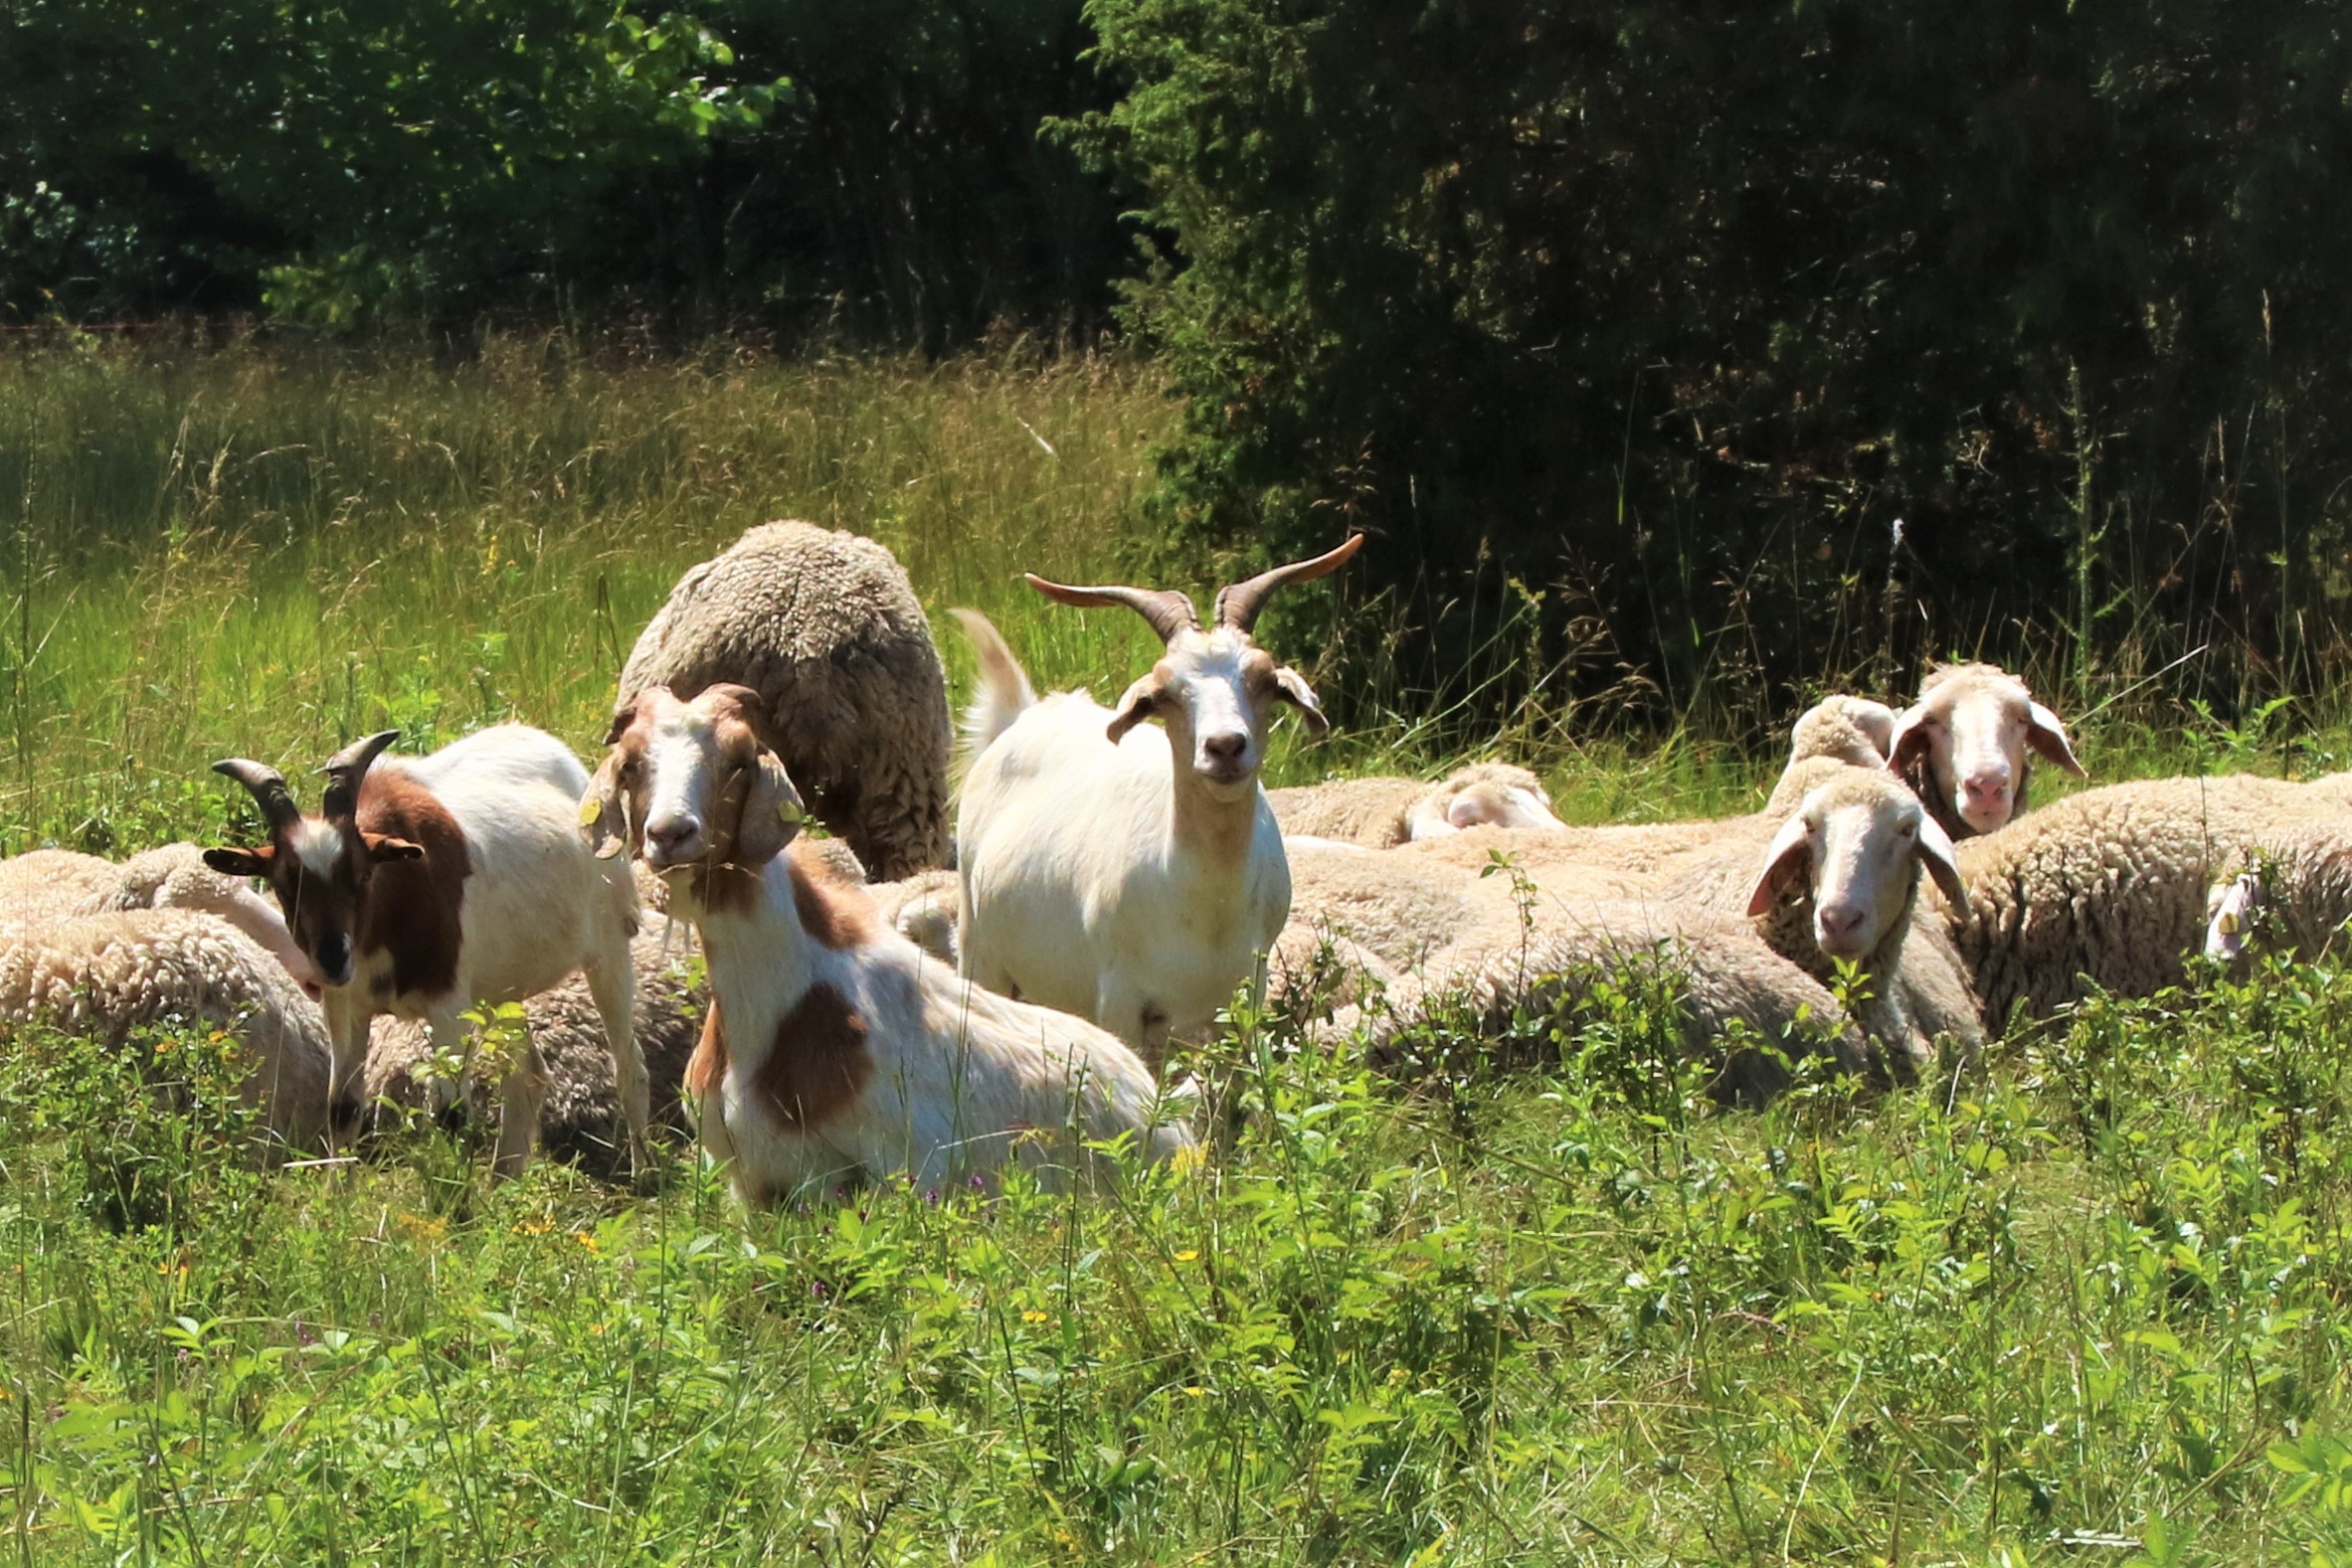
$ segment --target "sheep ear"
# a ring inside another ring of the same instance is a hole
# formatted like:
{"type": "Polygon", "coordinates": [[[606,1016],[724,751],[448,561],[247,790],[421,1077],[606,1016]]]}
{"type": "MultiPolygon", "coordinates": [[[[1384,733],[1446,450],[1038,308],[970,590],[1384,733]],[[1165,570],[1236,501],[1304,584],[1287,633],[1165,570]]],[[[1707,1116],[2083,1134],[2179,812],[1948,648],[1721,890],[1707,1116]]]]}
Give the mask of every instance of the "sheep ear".
{"type": "Polygon", "coordinates": [[[1952,841],[1944,830],[1932,817],[1922,813],[1916,843],[1916,853],[1927,872],[1956,911],[1967,907],[1967,890],[1956,863],[1956,855],[1952,841]]]}
{"type": "Polygon", "coordinates": [[[804,802],[778,756],[764,747],[758,754],[739,815],[731,861],[740,868],[760,867],[776,857],[800,831],[804,816],[804,802]]]}
{"type": "Polygon", "coordinates": [[[1286,701],[1297,707],[1310,734],[1319,738],[1328,734],[1330,726],[1316,695],[1303,677],[1294,669],[1286,665],[1278,667],[1274,673],[1277,700],[1286,701]]]}
{"type": "Polygon", "coordinates": [[[2079,777],[2087,778],[2086,771],[2075,757],[2061,721],[2051,709],[2037,701],[2029,703],[2029,727],[2026,739],[2033,750],[2055,765],[2079,777]]]}
{"type": "Polygon", "coordinates": [[[632,826],[619,782],[622,754],[612,749],[604,759],[579,804],[578,821],[597,859],[611,859],[633,849],[632,826]]]}
{"type": "Polygon", "coordinates": [[[1118,745],[1131,730],[1154,715],[1164,694],[1163,687],[1156,673],[1137,680],[1125,693],[1106,731],[1106,737],[1114,745],[1118,745]]]}
{"type": "Polygon", "coordinates": [[[363,833],[362,840],[372,862],[415,861],[425,858],[425,850],[413,842],[387,835],[363,833]]]}
{"type": "Polygon", "coordinates": [[[1924,724],[1924,715],[1918,707],[1906,710],[1896,719],[1886,749],[1889,770],[1899,775],[1903,774],[1926,750],[1930,738],[1924,724]]]}
{"type": "Polygon", "coordinates": [[[274,844],[251,849],[223,847],[208,848],[203,851],[202,858],[208,867],[227,876],[265,878],[269,876],[274,856],[274,844]]]}
{"type": "Polygon", "coordinates": [[[1746,911],[1749,916],[1760,916],[1771,910],[1782,887],[1792,878],[1803,874],[1810,860],[1809,824],[1801,813],[1783,823],[1767,850],[1763,868],[1753,889],[1746,911]]]}

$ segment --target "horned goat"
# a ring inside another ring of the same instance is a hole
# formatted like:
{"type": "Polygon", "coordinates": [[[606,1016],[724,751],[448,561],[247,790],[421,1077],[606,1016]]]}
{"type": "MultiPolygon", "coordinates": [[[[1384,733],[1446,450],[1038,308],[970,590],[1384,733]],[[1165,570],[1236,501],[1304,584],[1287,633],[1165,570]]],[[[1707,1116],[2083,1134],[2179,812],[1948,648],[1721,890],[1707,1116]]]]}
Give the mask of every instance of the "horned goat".
{"type": "Polygon", "coordinates": [[[1059,605],[1134,609],[1160,633],[1166,653],[1110,710],[1080,691],[1039,698],[987,618],[958,610],[980,656],[981,683],[967,723],[971,760],[964,784],[957,832],[963,972],[982,984],[1089,1017],[1139,1049],[1157,1067],[1171,1035],[1197,1032],[1254,972],[1286,921],[1291,886],[1279,827],[1258,781],[1275,704],[1293,704],[1315,735],[1329,728],[1307,680],[1254,644],[1251,634],[1263,604],[1277,588],[1330,574],[1361,548],[1359,534],[1327,554],[1276,568],[1219,592],[1213,627],[1203,631],[1190,599],[1178,592],[1118,586],[1075,589],[1029,576],[1030,586],[1059,605]]]}
{"type": "MultiPolygon", "coordinates": [[[[518,1002],[585,970],[613,1055],[633,1153],[641,1153],[648,1109],[647,1075],[631,1025],[633,983],[629,945],[636,924],[636,896],[625,861],[597,862],[581,838],[576,813],[590,776],[568,749],[545,732],[509,724],[481,731],[421,759],[379,758],[399,732],[385,731],[351,745],[328,762],[321,815],[302,815],[278,771],[244,758],[214,765],[252,792],[271,836],[261,847],[209,849],[205,861],[219,872],[268,878],[300,948],[318,971],[333,1056],[333,1092],[355,1100],[369,1045],[370,1019],[378,1013],[425,1020],[437,1055],[461,1050],[464,1010],[479,1003],[518,1002]]],[[[527,1045],[506,1072],[493,1175],[516,1175],[528,1164],[545,1087],[537,1052],[527,1045]]]]}
{"type": "Polygon", "coordinates": [[[602,856],[629,850],[671,883],[671,909],[694,923],[703,947],[714,1005],[685,1081],[703,1141],[747,1204],[762,1204],[836,1178],[907,1173],[933,1185],[957,1170],[986,1171],[1011,1160],[1087,1163],[1087,1152],[1051,1135],[1072,1125],[1087,1143],[1130,1134],[1140,1155],[1160,1158],[1192,1141],[1187,1127],[1168,1120],[1152,1072],[1119,1040],[1082,1020],[994,994],[960,979],[879,920],[861,892],[815,870],[794,851],[802,801],[765,735],[764,703],[752,689],[719,683],[685,703],[658,686],[642,692],[600,767],[583,811],[602,856]]]}

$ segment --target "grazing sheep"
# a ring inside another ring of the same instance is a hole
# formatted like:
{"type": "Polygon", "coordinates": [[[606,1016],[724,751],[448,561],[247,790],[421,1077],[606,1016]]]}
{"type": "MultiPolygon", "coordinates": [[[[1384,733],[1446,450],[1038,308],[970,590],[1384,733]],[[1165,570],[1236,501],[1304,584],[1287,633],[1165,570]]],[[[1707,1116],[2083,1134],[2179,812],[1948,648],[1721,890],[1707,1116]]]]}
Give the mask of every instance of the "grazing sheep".
{"type": "MultiPolygon", "coordinates": [[[[608,1180],[629,1175],[628,1126],[601,1017],[584,976],[575,975],[524,1003],[528,1032],[544,1063],[547,1089],[540,1122],[540,1144],[552,1156],[567,1159],[608,1180]]],[[[707,1008],[706,988],[690,982],[688,961],[694,953],[690,933],[656,927],[637,936],[630,947],[634,977],[633,1033],[644,1058],[648,1085],[648,1127],[690,1133],[680,1103],[680,1086],[707,1008]]],[[[365,1099],[425,1110],[429,1095],[417,1076],[429,1053],[428,1032],[420,1022],[381,1016],[373,1020],[363,1088],[365,1099]]],[[[486,1117],[487,1105],[469,1108],[486,1117]]]]}
{"type": "Polygon", "coordinates": [[[1263,601],[1281,586],[1330,574],[1360,548],[1360,534],[1328,554],[1274,569],[1219,593],[1213,629],[1203,631],[1185,595],[1125,587],[1071,588],[1030,577],[1035,589],[1061,605],[1126,607],[1141,612],[1163,637],[1167,653],[1108,710],[1080,691],[1038,699],[995,628],[976,612],[958,611],[981,657],[982,683],[969,724],[973,747],[958,821],[961,958],[965,973],[982,984],[1093,1019],[1159,1064],[1170,1036],[1198,1032],[1252,975],[1284,927],[1291,885],[1279,829],[1258,780],[1275,706],[1292,704],[1314,734],[1328,727],[1306,679],[1258,647],[1250,637],[1263,601]]]}
{"type": "Polygon", "coordinates": [[[1938,909],[1975,987],[1987,1021],[1997,1028],[2020,1003],[2037,1018],[2081,998],[2092,984],[2119,994],[2145,995],[2186,978],[2185,956],[2204,945],[2212,891],[2269,856],[2285,867],[2271,892],[2290,891],[2300,908],[2295,928],[2321,932],[2352,909],[2336,901],[2352,851],[2339,842],[2328,816],[2336,807],[2306,786],[2269,779],[2238,776],[2136,782],[2083,791],[1957,847],[1966,896],[1938,909]]]}
{"type": "Polygon", "coordinates": [[[1534,830],[1564,831],[1537,775],[1523,768],[1503,763],[1479,763],[1457,770],[1434,787],[1413,780],[1381,776],[1338,780],[1266,792],[1286,839],[1309,838],[1377,849],[1448,835],[1481,825],[1534,830]]]}
{"type": "MultiPolygon", "coordinates": [[[[299,944],[320,973],[338,1101],[356,1089],[369,1047],[369,1020],[380,1011],[425,1020],[442,1054],[459,1049],[465,1009],[481,1002],[520,1001],[583,969],[600,1007],[635,1145],[647,1119],[644,1068],[631,1032],[633,974],[628,948],[637,922],[634,889],[626,864],[594,860],[578,831],[579,803],[590,780],[576,758],[551,735],[507,724],[476,732],[426,758],[376,761],[398,732],[386,731],[350,746],[329,761],[321,815],[303,816],[277,771],[242,758],[215,765],[252,792],[271,836],[262,847],[207,850],[206,863],[229,876],[268,876],[299,944]]],[[[502,1124],[492,1168],[496,1178],[520,1174],[539,1124],[539,1061],[527,1046],[506,1073],[502,1124]]]]}
{"type": "Polygon", "coordinates": [[[327,1132],[330,1055],[323,1017],[277,960],[243,932],[216,916],[183,909],[144,909],[67,919],[36,932],[0,935],[0,1022],[37,1023],[118,1044],[135,1028],[174,1020],[226,1029],[253,1061],[245,1093],[265,1105],[268,1126],[281,1142],[296,1146],[315,1145],[327,1132]]]}
{"type": "Polygon", "coordinates": [[[695,923],[706,957],[714,1007],[685,1079],[705,1147],[727,1166],[739,1197],[756,1205],[846,1176],[909,1175],[926,1183],[1043,1157],[1092,1169],[1094,1155],[1054,1134],[1074,1123],[1086,1140],[1131,1135],[1139,1155],[1162,1158],[1192,1142],[1188,1128],[1163,1119],[1163,1099],[1149,1069],[1117,1039],[1082,1020],[995,995],[961,980],[879,921],[861,891],[838,884],[787,849],[800,822],[800,800],[780,760],[766,745],[758,692],[720,683],[684,704],[659,686],[645,691],[598,773],[590,798],[600,855],[625,849],[670,880],[673,908],[695,923]]]}
{"type": "MultiPolygon", "coordinates": [[[[1375,1061],[1395,1063],[1404,1037],[1427,1025],[1459,1021],[1465,1007],[1480,1038],[1497,1038],[1520,1013],[1542,1015],[1584,998],[1601,980],[1622,986],[1646,978],[1672,984],[1678,996],[1686,1045],[1694,1052],[1717,1052],[1735,1021],[1792,1057],[1826,1051],[1842,1070],[1885,1082],[1888,1070],[1825,987],[1773,952],[1740,922],[1667,904],[1596,902],[1546,911],[1532,929],[1489,925],[1429,960],[1420,972],[1389,981],[1381,995],[1336,1013],[1322,1037],[1341,1040],[1360,1029],[1375,1061]]],[[[1786,1073],[1765,1053],[1741,1048],[1728,1055],[1714,1091],[1719,1100],[1754,1106],[1766,1102],[1785,1085],[1786,1073]]]]}
{"type": "Polygon", "coordinates": [[[952,731],[942,670],[927,620],[903,570],[884,546],[850,533],[785,520],[753,527],[724,552],[687,572],[639,636],[622,673],[613,715],[616,737],[643,691],[659,684],[686,698],[717,682],[740,683],[760,692],[779,731],[770,739],[827,830],[846,840],[871,876],[892,881],[948,863],[948,773],[952,731]]]}
{"type": "Polygon", "coordinates": [[[1894,770],[1904,778],[1949,837],[1957,841],[1996,830],[2026,811],[2032,753],[2079,777],[2084,776],[2057,714],[2036,700],[2021,680],[1992,664],[1972,663],[1935,668],[1923,681],[1917,701],[1898,718],[1886,753],[1894,770]]]}

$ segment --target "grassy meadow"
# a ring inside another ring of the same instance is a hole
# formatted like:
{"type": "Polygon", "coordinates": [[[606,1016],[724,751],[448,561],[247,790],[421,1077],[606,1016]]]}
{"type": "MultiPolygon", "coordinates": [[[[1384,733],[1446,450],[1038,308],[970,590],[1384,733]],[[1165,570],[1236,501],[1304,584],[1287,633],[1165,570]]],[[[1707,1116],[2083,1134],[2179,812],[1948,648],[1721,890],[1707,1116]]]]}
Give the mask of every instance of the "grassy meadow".
{"type": "MultiPolygon", "coordinates": [[[[611,1189],[550,1161],[498,1191],[451,1135],[418,1132],[356,1169],[254,1169],[220,1040],[165,1037],[127,1054],[44,1034],[0,1042],[0,1560],[43,1563],[851,1563],[2330,1564],[2352,1555],[2352,981],[2316,965],[2078,1012],[1919,1092],[1875,1099],[1814,1079],[1763,1115],[1718,1114],[1673,1044],[1669,994],[1633,983],[1581,1016],[1517,1024],[1550,1069],[1386,1082],[1354,1060],[1300,1053],[1288,1021],[1246,1013],[1194,1064],[1224,1106],[1214,1152],[1097,1194],[881,1190],[747,1222],[688,1151],[671,1150],[655,1194],[611,1189]]],[[[549,339],[493,339],[471,357],[58,339],[0,360],[0,850],[52,842],[116,852],[228,828],[243,801],[205,766],[234,751],[280,763],[295,782],[346,738],[389,723],[421,748],[510,716],[594,745],[622,654],[678,572],[755,521],[793,515],[875,534],[900,554],[929,610],[969,603],[996,614],[1040,681],[1115,690],[1148,662],[1135,616],[1047,610],[1016,575],[1215,574],[1140,534],[1151,447],[1171,419],[1148,365],[1021,352],[944,363],[654,357],[549,339]]],[[[1691,737],[1638,753],[1530,714],[1503,739],[1542,763],[1571,818],[1636,819],[1741,808],[1773,766],[1691,737]]],[[[2233,729],[2142,705],[2082,723],[2078,744],[2098,775],[2328,765],[2340,743],[2274,722],[2233,729]]],[[[1276,775],[1445,763],[1403,710],[1387,725],[1275,754],[1276,775]]]]}

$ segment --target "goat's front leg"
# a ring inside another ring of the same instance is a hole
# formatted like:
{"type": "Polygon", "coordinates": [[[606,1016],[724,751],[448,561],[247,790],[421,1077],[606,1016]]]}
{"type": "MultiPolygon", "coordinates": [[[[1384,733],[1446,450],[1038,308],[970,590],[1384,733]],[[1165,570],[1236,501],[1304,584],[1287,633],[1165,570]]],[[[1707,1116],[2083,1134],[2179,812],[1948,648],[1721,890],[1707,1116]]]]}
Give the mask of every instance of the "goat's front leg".
{"type": "Polygon", "coordinates": [[[357,985],[329,987],[321,992],[321,1006],[327,1028],[329,1051],[328,1109],[329,1146],[332,1151],[342,1140],[336,1130],[348,1119],[354,1131],[358,1129],[372,1015],[357,985]]]}
{"type": "Polygon", "coordinates": [[[1095,1021],[1135,1050],[1156,1075],[1167,1050],[1169,1031],[1166,1011],[1152,1007],[1141,990],[1116,971],[1103,971],[1098,977],[1095,1021]]]}
{"type": "Polygon", "coordinates": [[[629,1159],[633,1170],[646,1170],[651,1162],[647,1137],[649,1119],[649,1083],[645,1062],[633,1032],[634,973],[626,940],[617,944],[618,953],[606,952],[585,967],[586,978],[601,1019],[615,1070],[617,1091],[626,1128],[629,1159]]]}

